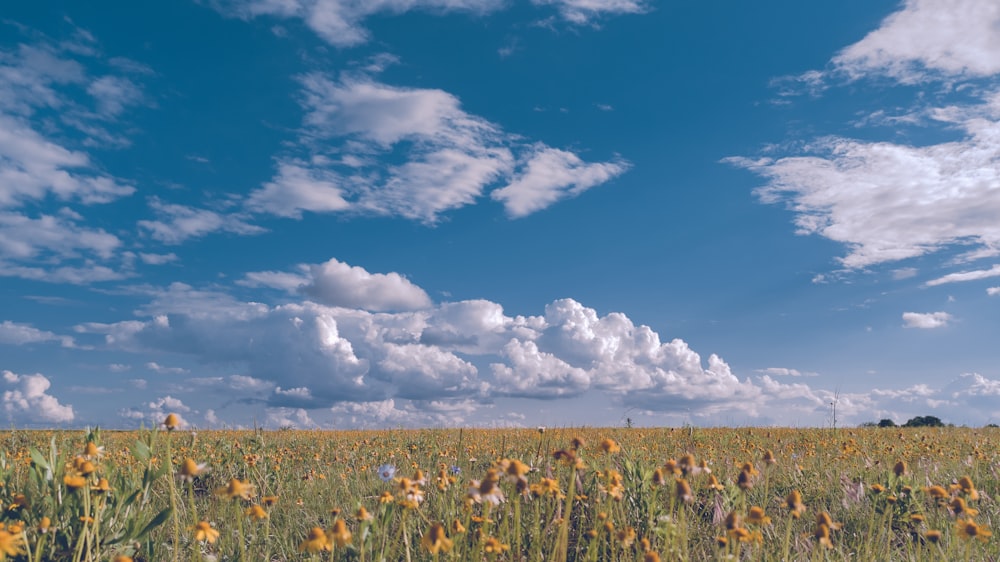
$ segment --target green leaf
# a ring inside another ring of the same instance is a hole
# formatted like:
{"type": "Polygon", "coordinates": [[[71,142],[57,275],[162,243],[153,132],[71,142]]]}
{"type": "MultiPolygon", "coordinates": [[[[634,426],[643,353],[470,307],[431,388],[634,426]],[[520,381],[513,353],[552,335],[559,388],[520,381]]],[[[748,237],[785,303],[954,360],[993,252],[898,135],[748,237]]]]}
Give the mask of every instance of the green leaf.
{"type": "Polygon", "coordinates": [[[35,465],[40,467],[43,469],[51,469],[51,466],[48,461],[40,451],[33,447],[30,450],[30,454],[31,458],[35,465]]]}
{"type": "Polygon", "coordinates": [[[141,539],[147,535],[151,531],[158,526],[162,524],[170,517],[172,510],[169,506],[151,520],[136,536],[137,539],[141,539]]]}
{"type": "Polygon", "coordinates": [[[132,455],[138,460],[143,463],[147,463],[150,459],[152,455],[149,446],[140,440],[136,440],[132,448],[132,455]]]}

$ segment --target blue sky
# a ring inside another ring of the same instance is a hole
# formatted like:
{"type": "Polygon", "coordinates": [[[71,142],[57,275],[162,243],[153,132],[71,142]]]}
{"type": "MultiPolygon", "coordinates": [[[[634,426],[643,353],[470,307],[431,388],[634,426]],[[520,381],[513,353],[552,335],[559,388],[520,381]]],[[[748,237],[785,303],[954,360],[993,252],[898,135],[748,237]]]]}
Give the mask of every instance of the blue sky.
{"type": "Polygon", "coordinates": [[[827,6],[781,2],[679,4],[649,0],[207,0],[150,7],[121,1],[100,11],[71,2],[26,2],[0,9],[0,349],[4,414],[13,425],[137,427],[176,411],[192,427],[366,427],[488,425],[660,424],[829,426],[834,401],[840,425],[927,415],[970,426],[1000,421],[1000,373],[996,350],[1000,282],[1000,8],[975,0],[846,1],[827,6]]]}

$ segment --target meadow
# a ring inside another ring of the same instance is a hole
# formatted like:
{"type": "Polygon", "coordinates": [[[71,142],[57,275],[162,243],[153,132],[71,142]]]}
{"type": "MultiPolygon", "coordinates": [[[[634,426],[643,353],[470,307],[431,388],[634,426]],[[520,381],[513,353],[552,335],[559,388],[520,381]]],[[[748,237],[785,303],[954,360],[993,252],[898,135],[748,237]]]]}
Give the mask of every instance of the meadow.
{"type": "Polygon", "coordinates": [[[0,431],[0,561],[103,561],[468,560],[639,561],[674,560],[998,560],[1000,551],[992,532],[1000,516],[996,501],[999,429],[945,428],[784,429],[780,428],[580,428],[331,431],[187,430],[170,417],[158,428],[136,431],[0,431]]]}

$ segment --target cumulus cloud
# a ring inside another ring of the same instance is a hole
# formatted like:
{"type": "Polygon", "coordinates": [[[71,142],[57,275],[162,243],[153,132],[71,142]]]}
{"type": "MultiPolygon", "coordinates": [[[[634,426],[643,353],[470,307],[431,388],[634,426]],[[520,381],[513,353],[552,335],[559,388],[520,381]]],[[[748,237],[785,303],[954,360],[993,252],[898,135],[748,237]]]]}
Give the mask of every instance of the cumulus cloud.
{"type": "Polygon", "coordinates": [[[909,328],[931,329],[945,327],[954,319],[951,314],[944,312],[923,313],[909,312],[903,312],[902,317],[904,327],[909,328]]]}
{"type": "Polygon", "coordinates": [[[59,342],[61,346],[69,348],[76,347],[74,339],[69,336],[61,336],[51,332],[40,330],[28,324],[11,322],[7,319],[0,324],[0,344],[21,345],[43,342],[59,342]]]}
{"type": "Polygon", "coordinates": [[[370,273],[363,268],[346,264],[335,259],[331,259],[325,263],[309,266],[310,283],[300,288],[302,292],[323,304],[376,311],[421,309],[430,306],[431,300],[425,291],[397,273],[370,273]]]}
{"type": "Polygon", "coordinates": [[[1000,287],[989,287],[991,288],[987,288],[987,293],[989,296],[993,296],[1000,295],[1000,287]]]}
{"type": "Polygon", "coordinates": [[[404,88],[387,85],[362,74],[334,79],[320,72],[301,76],[302,94],[299,100],[305,112],[298,147],[307,156],[280,156],[276,176],[248,196],[245,204],[248,211],[297,218],[304,212],[341,212],[394,215],[429,223],[437,222],[441,213],[475,203],[491,187],[505,181],[508,185],[493,192],[493,198],[504,203],[511,217],[530,214],[622,174],[629,166],[623,159],[602,163],[586,163],[575,154],[539,143],[529,144],[484,119],[464,111],[455,95],[436,89],[404,88]]]}
{"type": "Polygon", "coordinates": [[[226,387],[229,397],[253,395],[273,408],[314,409],[333,406],[339,416],[359,416],[348,404],[381,405],[387,412],[406,405],[404,413],[387,414],[387,419],[415,418],[413,408],[447,408],[462,404],[488,405],[497,397],[555,400],[599,391],[620,405],[658,413],[686,408],[705,416],[724,411],[752,417],[760,415],[773,400],[796,405],[807,412],[826,399],[806,387],[738,379],[724,360],[713,354],[705,360],[679,338],[663,343],[649,326],[636,326],[622,313],[603,315],[569,298],[552,302],[540,316],[507,316],[499,304],[487,301],[450,302],[410,311],[378,312],[306,301],[273,306],[239,302],[225,295],[175,284],[139,312],[147,319],[110,325],[81,325],[81,331],[106,334],[109,346],[126,350],[168,352],[190,357],[206,365],[241,365],[248,381],[269,381],[240,387],[217,378],[203,380],[212,388],[226,387]]]}
{"type": "Polygon", "coordinates": [[[320,264],[301,264],[296,267],[297,272],[264,271],[248,273],[238,284],[253,287],[269,287],[308,297],[321,304],[374,311],[393,311],[416,310],[427,308],[431,305],[431,299],[424,290],[396,272],[384,273],[371,273],[362,267],[349,265],[333,258],[320,264]]]}
{"type": "Polygon", "coordinates": [[[907,0],[900,10],[887,17],[876,30],[871,32],[860,41],[842,50],[833,60],[835,67],[853,77],[876,73],[883,74],[906,83],[923,81],[928,73],[956,76],[989,76],[1000,72],[1000,61],[995,55],[1000,49],[1000,6],[994,3],[975,0],[907,0]]]}
{"type": "Polygon", "coordinates": [[[3,373],[3,378],[9,390],[5,390],[2,397],[4,409],[10,422],[15,424],[30,425],[73,422],[74,418],[73,406],[61,404],[57,398],[47,393],[51,386],[50,380],[42,374],[19,375],[5,369],[3,373]]]}

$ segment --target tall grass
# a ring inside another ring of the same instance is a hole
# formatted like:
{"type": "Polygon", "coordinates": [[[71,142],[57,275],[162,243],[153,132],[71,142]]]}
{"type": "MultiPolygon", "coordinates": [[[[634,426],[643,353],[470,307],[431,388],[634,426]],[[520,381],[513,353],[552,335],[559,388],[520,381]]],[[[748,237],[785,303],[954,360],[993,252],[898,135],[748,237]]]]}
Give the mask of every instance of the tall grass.
{"type": "Polygon", "coordinates": [[[157,430],[130,431],[7,431],[0,434],[0,560],[253,560],[488,560],[641,561],[664,560],[987,560],[1000,558],[1000,547],[991,535],[1000,511],[996,504],[999,430],[956,428],[826,430],[818,429],[683,429],[567,428],[546,430],[218,431],[157,430]]]}

